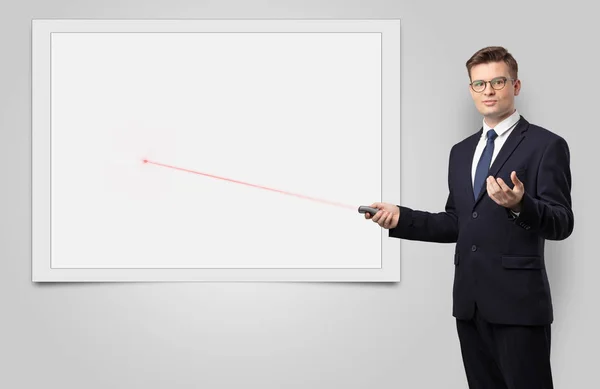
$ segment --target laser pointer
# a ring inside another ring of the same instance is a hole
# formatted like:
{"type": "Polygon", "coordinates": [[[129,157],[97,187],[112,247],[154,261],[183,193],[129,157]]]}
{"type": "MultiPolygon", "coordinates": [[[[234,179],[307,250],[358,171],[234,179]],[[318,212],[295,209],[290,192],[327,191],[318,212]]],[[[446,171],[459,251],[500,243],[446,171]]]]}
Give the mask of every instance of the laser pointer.
{"type": "Polygon", "coordinates": [[[368,206],[360,206],[359,205],[358,212],[363,214],[368,213],[370,213],[372,217],[373,216],[379,211],[379,209],[368,206]]]}

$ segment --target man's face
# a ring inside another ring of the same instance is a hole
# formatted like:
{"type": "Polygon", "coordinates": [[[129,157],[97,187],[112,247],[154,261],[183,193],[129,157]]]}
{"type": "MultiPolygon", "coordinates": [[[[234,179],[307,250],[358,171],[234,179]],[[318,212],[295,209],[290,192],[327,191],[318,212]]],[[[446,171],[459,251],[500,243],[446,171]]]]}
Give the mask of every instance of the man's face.
{"type": "Polygon", "coordinates": [[[474,86],[482,85],[483,90],[479,93],[475,91],[469,86],[470,92],[476,107],[480,113],[484,116],[488,125],[494,126],[514,112],[514,97],[518,95],[520,90],[520,80],[512,81],[507,64],[502,61],[475,65],[471,70],[471,81],[474,82],[474,86]],[[493,86],[497,88],[502,85],[502,81],[497,77],[506,77],[503,89],[495,90],[489,82],[484,84],[477,82],[478,80],[487,81],[496,80],[493,86]]]}

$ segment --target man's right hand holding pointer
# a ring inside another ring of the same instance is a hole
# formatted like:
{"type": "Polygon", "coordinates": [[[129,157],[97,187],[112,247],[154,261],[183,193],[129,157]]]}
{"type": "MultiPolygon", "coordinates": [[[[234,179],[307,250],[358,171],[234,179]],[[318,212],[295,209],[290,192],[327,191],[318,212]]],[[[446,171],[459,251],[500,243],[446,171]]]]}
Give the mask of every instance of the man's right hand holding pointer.
{"type": "Polygon", "coordinates": [[[369,213],[365,213],[365,219],[370,219],[374,222],[378,223],[382,227],[388,229],[394,228],[397,226],[400,215],[400,208],[393,204],[384,203],[376,202],[369,206],[379,209],[379,210],[374,216],[369,213]]]}

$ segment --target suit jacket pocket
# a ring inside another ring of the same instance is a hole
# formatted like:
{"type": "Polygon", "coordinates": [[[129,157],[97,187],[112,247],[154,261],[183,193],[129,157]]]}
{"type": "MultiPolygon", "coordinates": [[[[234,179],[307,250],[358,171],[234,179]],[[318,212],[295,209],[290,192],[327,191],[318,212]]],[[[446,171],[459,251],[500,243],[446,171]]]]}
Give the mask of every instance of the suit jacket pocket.
{"type": "Polygon", "coordinates": [[[502,256],[502,264],[504,268],[513,269],[543,269],[544,265],[541,256],[522,256],[512,255],[510,256],[502,256]]]}

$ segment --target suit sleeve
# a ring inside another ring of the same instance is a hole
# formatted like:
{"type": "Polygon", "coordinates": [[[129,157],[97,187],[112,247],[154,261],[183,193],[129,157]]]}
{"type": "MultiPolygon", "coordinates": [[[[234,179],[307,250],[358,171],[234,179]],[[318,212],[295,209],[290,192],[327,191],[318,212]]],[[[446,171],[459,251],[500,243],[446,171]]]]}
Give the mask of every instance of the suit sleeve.
{"type": "Polygon", "coordinates": [[[408,207],[397,205],[400,209],[400,215],[397,226],[389,230],[389,237],[411,240],[442,243],[453,243],[457,241],[458,233],[458,219],[455,207],[453,193],[451,172],[453,147],[450,153],[450,159],[448,173],[448,183],[449,193],[444,212],[433,213],[427,211],[415,210],[408,207]]]}
{"type": "Polygon", "coordinates": [[[570,152],[567,142],[559,136],[555,141],[551,142],[543,153],[539,167],[536,186],[537,195],[535,196],[525,191],[522,201],[521,210],[518,217],[513,222],[526,230],[534,231],[547,240],[563,240],[570,236],[574,227],[574,216],[572,210],[571,191],[570,152]]]}

